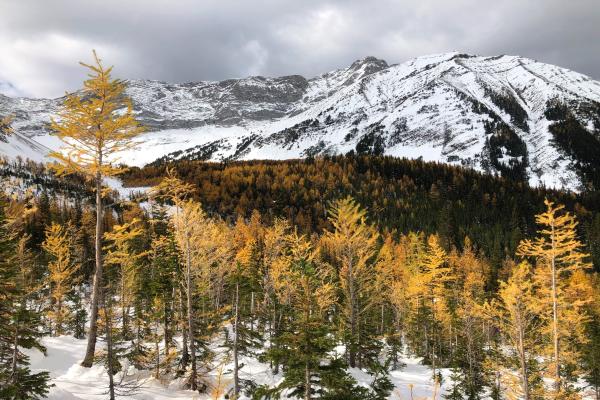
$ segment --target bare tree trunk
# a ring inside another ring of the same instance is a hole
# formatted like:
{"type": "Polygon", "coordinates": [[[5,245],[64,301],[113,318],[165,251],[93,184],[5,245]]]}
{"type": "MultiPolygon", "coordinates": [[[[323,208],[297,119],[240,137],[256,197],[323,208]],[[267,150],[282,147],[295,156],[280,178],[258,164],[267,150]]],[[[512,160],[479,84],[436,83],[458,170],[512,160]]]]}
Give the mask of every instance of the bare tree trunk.
{"type": "MultiPolygon", "coordinates": [[[[103,218],[102,197],[102,176],[99,170],[96,174],[96,222],[95,245],[95,258],[96,266],[93,281],[91,301],[90,324],[86,352],[85,356],[80,365],[87,368],[92,366],[94,358],[97,336],[98,303],[101,297],[103,268],[102,251],[103,218]]],[[[102,165],[102,153],[99,154],[99,165],[102,165]]]]}
{"type": "Polygon", "coordinates": [[[233,345],[234,365],[234,399],[238,399],[239,393],[239,367],[238,354],[239,332],[239,277],[236,278],[235,295],[235,305],[234,328],[234,341],[233,345]]]}

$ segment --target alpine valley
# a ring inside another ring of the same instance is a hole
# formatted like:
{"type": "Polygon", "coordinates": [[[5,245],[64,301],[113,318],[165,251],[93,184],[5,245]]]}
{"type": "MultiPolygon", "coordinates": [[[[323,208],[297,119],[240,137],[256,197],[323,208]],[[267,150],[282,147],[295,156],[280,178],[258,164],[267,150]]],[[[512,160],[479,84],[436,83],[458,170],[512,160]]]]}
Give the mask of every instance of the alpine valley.
{"type": "MultiPolygon", "coordinates": [[[[215,82],[203,81],[177,84],[145,80],[127,81],[127,94],[132,98],[137,119],[148,129],[141,137],[139,148],[120,155],[121,162],[137,166],[181,159],[222,161],[256,159],[289,159],[348,153],[393,155],[461,165],[543,186],[579,190],[600,188],[600,83],[584,75],[559,67],[516,56],[486,57],[455,53],[447,53],[421,57],[390,66],[386,61],[370,57],[355,61],[351,66],[308,79],[298,75],[270,78],[259,76],[215,82]]],[[[0,154],[43,161],[48,151],[59,148],[60,142],[50,134],[49,121],[59,110],[65,98],[49,99],[12,98],[0,95],[0,115],[14,115],[14,135],[0,139],[0,154]]]]}

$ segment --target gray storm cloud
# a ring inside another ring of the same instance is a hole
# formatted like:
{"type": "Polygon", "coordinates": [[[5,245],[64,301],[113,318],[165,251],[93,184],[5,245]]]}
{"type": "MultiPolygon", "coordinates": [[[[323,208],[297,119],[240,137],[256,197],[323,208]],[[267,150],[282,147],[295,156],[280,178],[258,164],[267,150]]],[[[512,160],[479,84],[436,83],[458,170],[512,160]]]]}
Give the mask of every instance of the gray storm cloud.
{"type": "Polygon", "coordinates": [[[36,1],[32,0],[0,0],[0,92],[38,97],[54,97],[79,87],[86,74],[77,62],[91,59],[91,49],[96,49],[106,62],[115,65],[115,74],[122,78],[142,78],[176,82],[223,79],[251,75],[271,76],[297,74],[312,76],[347,65],[356,59],[371,55],[396,63],[425,54],[454,51],[485,55],[510,54],[525,56],[578,71],[600,79],[600,7],[597,0],[478,1],[474,0],[436,1],[349,0],[327,1],[305,0],[230,1],[196,0],[87,0],[83,2],[75,0],[36,1]]]}

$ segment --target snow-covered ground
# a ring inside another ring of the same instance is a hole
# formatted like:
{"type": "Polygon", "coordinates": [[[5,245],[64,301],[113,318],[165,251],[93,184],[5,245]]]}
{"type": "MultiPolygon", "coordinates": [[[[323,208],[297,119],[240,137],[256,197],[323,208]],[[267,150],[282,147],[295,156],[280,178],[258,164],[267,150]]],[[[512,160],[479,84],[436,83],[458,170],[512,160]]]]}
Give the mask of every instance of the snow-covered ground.
{"type": "MultiPolygon", "coordinates": [[[[26,352],[30,357],[32,371],[46,370],[50,372],[52,382],[55,386],[50,389],[48,399],[55,400],[105,399],[108,382],[108,377],[102,365],[96,365],[91,368],[84,368],[79,365],[85,351],[86,341],[67,336],[44,338],[42,342],[47,348],[47,357],[35,349],[26,352]]],[[[401,361],[406,365],[400,370],[390,372],[390,377],[396,388],[390,396],[392,400],[410,399],[411,387],[414,400],[421,399],[431,399],[434,391],[430,368],[420,364],[420,359],[405,357],[401,361]]],[[[181,381],[175,381],[170,384],[152,378],[147,371],[138,372],[130,368],[130,374],[137,377],[140,387],[136,394],[122,398],[142,400],[185,399],[211,399],[210,394],[200,394],[187,390],[181,389],[181,381]]],[[[273,375],[268,365],[259,362],[253,358],[242,357],[241,362],[245,365],[241,372],[241,378],[251,380],[259,384],[275,385],[283,378],[279,375],[273,375]]],[[[371,379],[369,375],[358,369],[351,369],[351,373],[360,384],[368,385],[371,379]]],[[[226,372],[221,380],[231,386],[231,364],[226,364],[222,370],[226,372]]],[[[444,383],[442,390],[449,385],[449,371],[444,370],[444,383]]],[[[209,380],[215,381],[218,369],[209,373],[209,380]]],[[[439,388],[437,398],[441,398],[439,388]]]]}

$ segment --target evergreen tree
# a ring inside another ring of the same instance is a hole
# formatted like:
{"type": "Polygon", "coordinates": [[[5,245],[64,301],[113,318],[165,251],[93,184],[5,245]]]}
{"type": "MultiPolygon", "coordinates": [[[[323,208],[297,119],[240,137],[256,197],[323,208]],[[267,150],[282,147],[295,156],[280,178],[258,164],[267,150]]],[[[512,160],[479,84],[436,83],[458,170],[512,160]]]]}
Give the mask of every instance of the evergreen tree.
{"type": "Polygon", "coordinates": [[[334,273],[328,265],[318,261],[312,245],[305,237],[293,233],[286,236],[287,245],[284,256],[280,258],[271,271],[274,287],[278,297],[288,310],[290,320],[285,326],[283,333],[276,338],[274,346],[269,349],[267,355],[283,365],[284,380],[275,389],[275,394],[287,389],[289,394],[308,400],[316,398],[328,399],[345,398],[353,391],[354,382],[343,369],[343,365],[337,357],[332,355],[335,345],[327,315],[335,301],[335,289],[332,283],[334,273]]]}
{"type": "Polygon", "coordinates": [[[374,264],[376,253],[378,235],[373,227],[366,222],[366,212],[350,197],[334,202],[330,211],[330,220],[334,230],[325,232],[323,236],[323,244],[324,250],[331,258],[334,265],[338,272],[338,281],[342,295],[340,299],[342,330],[350,367],[365,366],[377,358],[378,348],[375,336],[375,330],[367,316],[367,312],[372,310],[375,300],[375,271],[374,264]]]}
{"type": "Polygon", "coordinates": [[[588,383],[595,400],[600,400],[600,278],[597,274],[593,277],[592,286],[595,289],[593,302],[589,305],[591,317],[586,326],[586,335],[588,338],[588,343],[582,348],[582,361],[585,381],[588,383]]]}
{"type": "Polygon", "coordinates": [[[45,349],[39,340],[43,334],[41,317],[32,306],[32,296],[38,292],[41,286],[34,273],[35,264],[33,254],[27,247],[30,237],[22,234],[25,220],[33,211],[23,202],[13,202],[9,211],[5,212],[4,199],[0,196],[0,387],[0,398],[20,400],[44,398],[48,391],[49,372],[32,373],[28,366],[28,356],[21,350],[35,348],[45,354],[45,349]]]}

